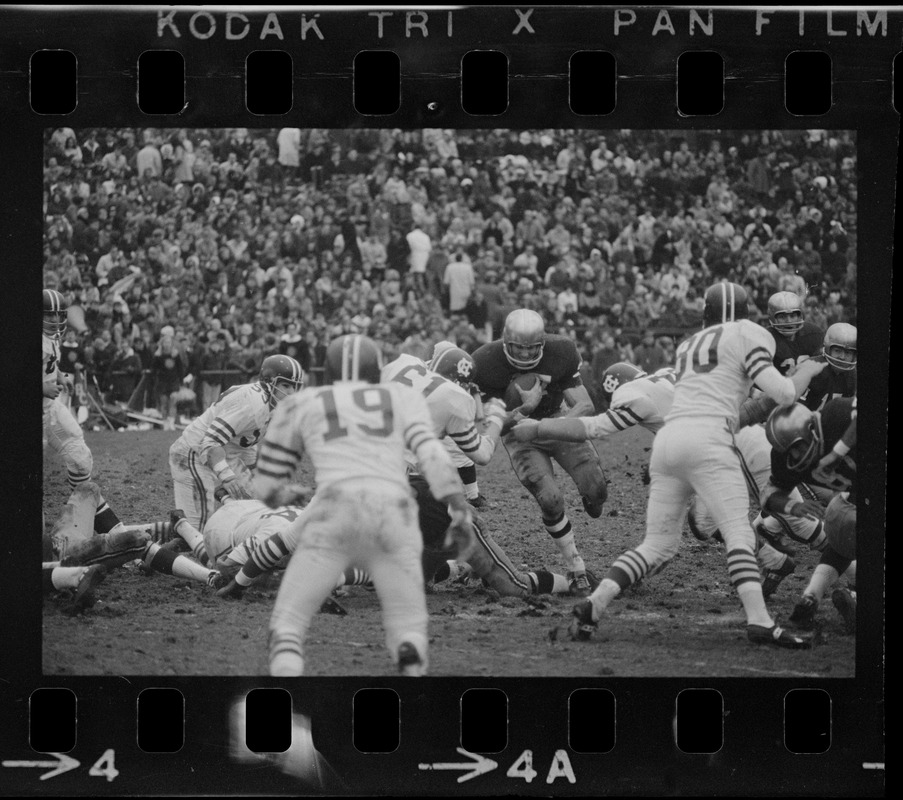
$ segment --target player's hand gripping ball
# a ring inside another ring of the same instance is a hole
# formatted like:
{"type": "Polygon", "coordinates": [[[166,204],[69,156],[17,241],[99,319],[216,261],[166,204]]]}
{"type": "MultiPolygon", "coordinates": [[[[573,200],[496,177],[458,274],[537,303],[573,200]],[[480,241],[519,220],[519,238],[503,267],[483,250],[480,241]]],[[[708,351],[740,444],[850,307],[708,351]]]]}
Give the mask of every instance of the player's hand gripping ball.
{"type": "Polygon", "coordinates": [[[504,398],[507,408],[516,410],[525,415],[532,413],[539,404],[543,393],[543,385],[537,373],[523,373],[515,376],[508,385],[504,398]]]}

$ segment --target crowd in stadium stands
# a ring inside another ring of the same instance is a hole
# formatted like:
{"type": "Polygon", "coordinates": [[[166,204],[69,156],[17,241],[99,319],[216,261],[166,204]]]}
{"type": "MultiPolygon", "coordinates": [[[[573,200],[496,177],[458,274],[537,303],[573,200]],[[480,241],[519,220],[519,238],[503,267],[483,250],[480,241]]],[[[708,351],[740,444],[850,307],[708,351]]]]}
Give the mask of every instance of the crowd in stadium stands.
{"type": "Polygon", "coordinates": [[[47,130],[44,166],[45,215],[44,286],[61,290],[83,313],[83,323],[67,335],[72,360],[80,360],[109,400],[129,401],[143,372],[153,376],[144,405],[167,404],[189,381],[195,414],[228,384],[246,381],[271,352],[290,353],[316,376],[329,338],[348,332],[365,332],[385,346],[388,357],[401,351],[428,358],[434,342],[448,338],[469,350],[500,334],[502,319],[515,307],[533,308],[544,314],[548,331],[574,337],[585,359],[586,381],[595,396],[597,378],[611,362],[627,359],[650,371],[671,362],[678,338],[701,322],[703,288],[722,277],[748,286],[763,322],[767,299],[776,290],[790,290],[804,296],[808,320],[823,327],[838,321],[856,322],[856,147],[849,131],[441,130],[68,129],[47,130]]]}

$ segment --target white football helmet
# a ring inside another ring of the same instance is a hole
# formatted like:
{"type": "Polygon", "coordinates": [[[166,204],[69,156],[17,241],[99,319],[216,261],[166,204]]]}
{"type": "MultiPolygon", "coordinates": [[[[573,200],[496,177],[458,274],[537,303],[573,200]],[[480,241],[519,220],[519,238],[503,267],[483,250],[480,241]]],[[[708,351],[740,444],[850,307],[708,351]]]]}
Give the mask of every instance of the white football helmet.
{"type": "Polygon", "coordinates": [[[842,371],[849,371],[855,369],[857,365],[857,328],[849,323],[835,323],[828,328],[825,334],[823,342],[823,352],[826,359],[835,369],[842,371]]]}
{"type": "Polygon", "coordinates": [[[784,290],[771,295],[768,301],[768,317],[774,329],[785,335],[792,335],[800,331],[804,323],[804,315],[801,298],[795,293],[784,290]]]}
{"type": "Polygon", "coordinates": [[[505,321],[502,335],[503,351],[510,364],[520,370],[529,370],[538,365],[542,358],[545,340],[545,333],[544,322],[540,314],[535,311],[527,309],[518,309],[509,313],[505,321]]]}

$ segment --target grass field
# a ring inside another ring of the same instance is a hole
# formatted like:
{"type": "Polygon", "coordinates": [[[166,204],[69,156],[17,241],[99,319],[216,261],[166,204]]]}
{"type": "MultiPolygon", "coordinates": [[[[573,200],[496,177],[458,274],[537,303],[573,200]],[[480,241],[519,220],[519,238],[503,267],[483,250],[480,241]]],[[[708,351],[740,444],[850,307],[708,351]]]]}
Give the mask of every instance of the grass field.
{"type": "MultiPolygon", "coordinates": [[[[685,532],[678,556],[659,575],[649,578],[617,599],[591,642],[572,643],[564,633],[575,600],[567,596],[544,596],[531,602],[503,597],[479,585],[437,585],[429,596],[430,674],[441,676],[575,677],[580,676],[669,677],[849,677],[854,674],[855,645],[828,601],[822,609],[816,647],[809,651],[784,651],[748,643],[742,610],[729,582],[723,550],[716,544],[702,543],[685,532]]],[[[113,571],[97,590],[98,602],[79,616],[66,616],[61,596],[45,596],[43,622],[43,673],[72,675],[265,675],[267,625],[279,578],[235,601],[220,600],[204,585],[159,574],[148,575],[131,564],[113,571]]],[[[648,432],[636,428],[598,447],[611,485],[604,515],[596,521],[585,515],[577,492],[564,475],[566,506],[586,565],[601,577],[615,557],[643,538],[646,492],[639,475],[652,441],[648,432]]],[[[166,518],[173,503],[167,452],[176,432],[86,432],[95,460],[95,478],[123,521],[131,524],[166,518]]],[[[376,594],[354,586],[342,600],[349,616],[317,615],[305,646],[309,676],[385,675],[393,670],[384,646],[376,594]]],[[[537,506],[512,474],[507,455],[501,447],[490,464],[479,472],[481,490],[491,503],[483,515],[492,533],[514,563],[565,571],[554,545],[541,526],[537,506]]],[[[776,618],[786,620],[816,561],[816,554],[801,551],[796,572],[786,580],[768,604],[776,618]]],[[[44,471],[44,511],[49,521],[58,514],[68,494],[63,468],[47,450],[44,471]]]]}

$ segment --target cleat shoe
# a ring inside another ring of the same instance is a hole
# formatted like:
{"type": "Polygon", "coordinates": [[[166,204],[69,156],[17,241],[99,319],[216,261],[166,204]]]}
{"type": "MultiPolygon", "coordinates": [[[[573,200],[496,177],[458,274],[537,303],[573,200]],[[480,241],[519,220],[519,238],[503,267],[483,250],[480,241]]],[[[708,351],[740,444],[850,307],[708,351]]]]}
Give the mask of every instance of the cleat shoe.
{"type": "Polygon", "coordinates": [[[594,519],[601,517],[603,510],[604,501],[593,502],[585,496],[581,496],[584,508],[587,514],[594,519]]]}
{"type": "Polygon", "coordinates": [[[229,576],[218,570],[213,570],[209,573],[207,582],[208,586],[218,592],[221,589],[228,585],[231,579],[229,576]]]}
{"type": "Polygon", "coordinates": [[[763,596],[766,600],[775,592],[785,578],[792,574],[796,568],[796,563],[789,555],[782,566],[776,570],[764,570],[763,575],[762,588],[763,596]]]}
{"type": "Polygon", "coordinates": [[[105,578],[107,574],[107,570],[103,565],[95,564],[86,569],[79,580],[74,597],[74,605],[76,609],[81,609],[93,606],[95,600],[93,589],[101,583],[105,578]]]}
{"type": "Polygon", "coordinates": [[[479,510],[482,509],[487,508],[489,504],[485,497],[479,494],[477,497],[471,499],[467,499],[468,504],[475,508],[479,510]]]}
{"type": "Polygon", "coordinates": [[[834,590],[831,597],[833,604],[843,619],[847,634],[854,634],[856,629],[856,613],[857,603],[855,595],[847,588],[840,587],[834,590]]]}
{"type": "Polygon", "coordinates": [[[409,676],[422,676],[424,673],[422,660],[420,655],[415,646],[409,642],[405,641],[398,647],[398,669],[401,674],[409,676]]]}
{"type": "Polygon", "coordinates": [[[747,635],[750,642],[757,644],[767,644],[778,647],[790,649],[811,649],[813,643],[811,637],[801,637],[791,634],[775,624],[770,627],[755,625],[747,625],[747,635]]]}
{"type": "Polygon", "coordinates": [[[789,619],[790,623],[804,630],[812,630],[815,626],[815,617],[818,607],[818,602],[812,595],[804,594],[794,608],[789,619]]]}
{"type": "Polygon", "coordinates": [[[754,526],[755,534],[775,549],[792,557],[797,553],[796,547],[791,544],[787,537],[780,534],[773,534],[764,524],[760,523],[754,526]]]}
{"type": "Polygon", "coordinates": [[[322,613],[330,614],[340,616],[344,616],[348,615],[348,611],[333,597],[329,595],[323,602],[319,610],[322,613]]]}
{"type": "Polygon", "coordinates": [[[585,574],[590,587],[591,592],[595,590],[598,586],[601,580],[590,570],[586,568],[585,574]]]}
{"type": "Polygon", "coordinates": [[[587,597],[592,593],[593,589],[590,584],[586,571],[568,571],[567,576],[569,584],[569,592],[572,596],[579,597],[587,597]]]}
{"type": "Polygon", "coordinates": [[[571,639],[575,641],[588,641],[597,628],[597,624],[592,618],[592,604],[588,599],[577,604],[573,607],[572,614],[574,618],[568,627],[568,633],[571,639]]]}
{"type": "Polygon", "coordinates": [[[216,591],[216,596],[222,598],[230,598],[239,599],[244,595],[245,588],[232,579],[223,587],[216,591]]]}

